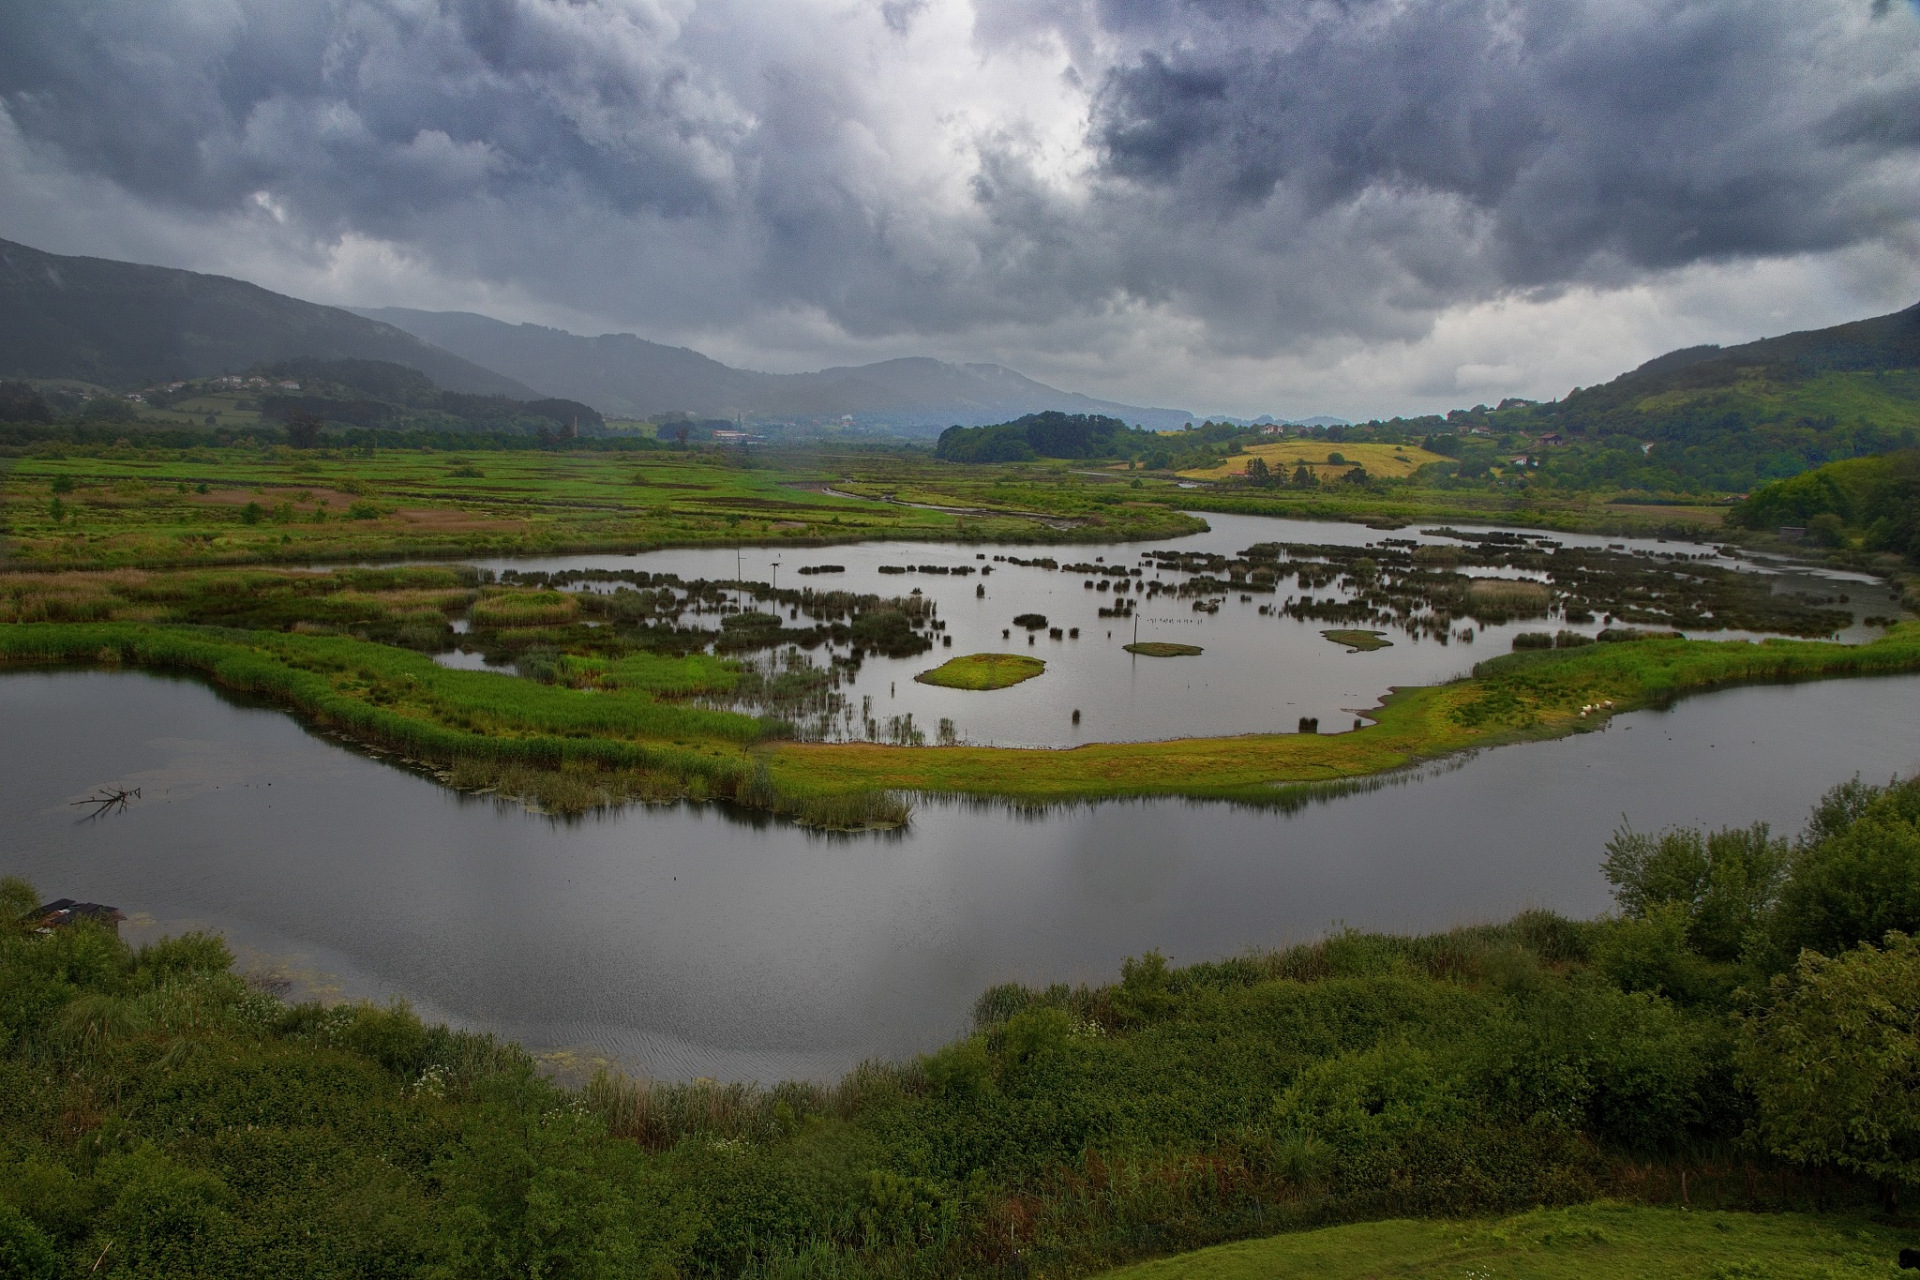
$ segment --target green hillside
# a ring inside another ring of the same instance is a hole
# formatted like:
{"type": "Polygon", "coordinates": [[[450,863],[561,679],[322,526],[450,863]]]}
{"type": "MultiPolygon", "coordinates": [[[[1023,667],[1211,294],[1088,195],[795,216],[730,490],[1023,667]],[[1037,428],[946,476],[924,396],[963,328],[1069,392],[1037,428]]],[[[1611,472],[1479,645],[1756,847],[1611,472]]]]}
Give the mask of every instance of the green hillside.
{"type": "Polygon", "coordinates": [[[339,309],[305,302],[226,277],[94,258],[61,256],[0,240],[0,377],[77,380],[116,390],[131,390],[160,382],[241,372],[255,365],[293,358],[385,360],[419,370],[443,387],[459,392],[536,399],[540,393],[390,326],[339,309]]]}
{"type": "Polygon", "coordinates": [[[124,398],[44,381],[39,389],[24,381],[0,381],[0,423],[18,425],[0,435],[8,443],[55,438],[85,439],[89,428],[142,434],[143,439],[181,429],[212,428],[217,433],[266,433],[302,447],[317,444],[324,431],[362,429],[399,433],[488,433],[560,437],[603,432],[605,419],[587,404],[555,398],[523,400],[500,395],[445,391],[419,370],[382,360],[301,358],[254,366],[244,376],[192,379],[149,386],[124,398]]]}
{"type": "Polygon", "coordinates": [[[1715,488],[1741,490],[1829,462],[1920,443],[1920,305],[1891,315],[1724,348],[1702,347],[1669,353],[1601,386],[1577,390],[1555,405],[1530,408],[1525,415],[1566,435],[1600,445],[1614,444],[1642,454],[1645,469],[1705,482],[1715,488]]]}
{"type": "Polygon", "coordinates": [[[1378,420],[1325,431],[1328,441],[1415,441],[1452,459],[1418,478],[1421,483],[1453,488],[1511,485],[1519,456],[1524,456],[1527,485],[1571,491],[1621,490],[1670,495],[1743,493],[1833,462],[1920,445],[1920,305],[1895,314],[1728,347],[1695,347],[1667,353],[1602,385],[1576,390],[1560,401],[1544,403],[1513,399],[1424,417],[1378,420]]]}
{"type": "Polygon", "coordinates": [[[1852,547],[1871,552],[1892,552],[1920,562],[1920,450],[1909,449],[1889,454],[1845,460],[1760,488],[1729,514],[1729,524],[1764,531],[1792,525],[1806,529],[1813,542],[1830,547],[1852,547]]]}

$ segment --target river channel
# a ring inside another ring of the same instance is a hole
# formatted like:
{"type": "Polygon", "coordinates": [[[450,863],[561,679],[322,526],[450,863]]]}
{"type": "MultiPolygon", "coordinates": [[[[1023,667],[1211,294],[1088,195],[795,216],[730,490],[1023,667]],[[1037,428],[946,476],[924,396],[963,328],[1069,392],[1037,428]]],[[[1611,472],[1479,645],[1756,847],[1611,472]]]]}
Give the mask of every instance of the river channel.
{"type": "Polygon", "coordinates": [[[905,833],[834,838],[691,806],[639,809],[568,823],[462,795],[314,734],[283,713],[232,701],[195,682],[124,672],[22,672],[0,679],[0,870],[29,877],[44,894],[105,901],[127,910],[134,941],[197,926],[224,932],[247,969],[290,978],[295,994],[409,999],[427,1016],[503,1033],[561,1061],[606,1057],[661,1078],[828,1078],[864,1058],[927,1050],[963,1029],[974,997],[993,982],[1109,981],[1123,957],[1158,947],[1179,963],[1307,939],[1339,926],[1416,931],[1501,918],[1532,905],[1586,916],[1608,906],[1597,865],[1607,833],[1625,818],[1640,827],[1765,821],[1795,831],[1823,789],[1856,773],[1877,781],[1920,768],[1920,676],[1733,689],[1618,718],[1604,732],[1490,751],[1382,788],[1287,813],[1175,801],[1115,803],[1023,815],[990,806],[920,802],[905,833]],[[71,803],[104,783],[141,789],[126,810],[91,819],[71,803]]]}

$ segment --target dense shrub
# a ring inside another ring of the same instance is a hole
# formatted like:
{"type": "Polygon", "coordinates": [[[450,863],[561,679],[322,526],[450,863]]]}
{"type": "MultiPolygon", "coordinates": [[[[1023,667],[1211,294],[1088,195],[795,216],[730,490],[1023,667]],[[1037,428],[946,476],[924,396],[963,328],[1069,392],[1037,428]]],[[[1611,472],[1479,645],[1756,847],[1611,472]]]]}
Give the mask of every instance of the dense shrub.
{"type": "Polygon", "coordinates": [[[1920,779],[1877,789],[1853,783],[1832,792],[1816,812],[1806,838],[1795,852],[1774,921],[1774,937],[1782,960],[1791,960],[1803,947],[1831,956],[1861,943],[1877,943],[1891,930],[1920,933],[1920,779]]]}

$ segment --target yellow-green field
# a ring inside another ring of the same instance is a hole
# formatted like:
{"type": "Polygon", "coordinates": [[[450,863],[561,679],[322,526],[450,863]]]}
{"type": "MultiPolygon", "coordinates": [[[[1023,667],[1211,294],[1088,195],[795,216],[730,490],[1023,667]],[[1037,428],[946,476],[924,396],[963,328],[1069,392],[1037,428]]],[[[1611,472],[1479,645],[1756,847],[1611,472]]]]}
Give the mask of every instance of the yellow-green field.
{"type": "Polygon", "coordinates": [[[1108,1272],[1104,1280],[1386,1280],[1390,1277],[1483,1280],[1828,1280],[1838,1277],[1897,1277],[1897,1253],[1913,1243],[1913,1233],[1862,1217],[1706,1212],[1609,1204],[1544,1209],[1504,1219],[1462,1222],[1401,1220],[1342,1226],[1220,1246],[1108,1272]]]}
{"type": "Polygon", "coordinates": [[[1015,685],[1038,676],[1045,671],[1045,661],[1023,655],[996,653],[980,653],[956,657],[935,668],[914,676],[917,682],[943,687],[979,691],[997,690],[1015,685]]]}
{"type": "Polygon", "coordinates": [[[1260,457],[1269,468],[1289,477],[1302,464],[1321,481],[1336,479],[1359,465],[1370,475],[1391,478],[1409,477],[1423,465],[1449,460],[1418,446],[1375,443],[1331,443],[1306,439],[1291,439],[1280,442],[1247,446],[1242,453],[1226,459],[1212,467],[1179,473],[1191,479],[1216,480],[1245,473],[1249,460],[1260,457]],[[1339,463],[1329,461],[1336,452],[1345,460],[1339,463]]]}

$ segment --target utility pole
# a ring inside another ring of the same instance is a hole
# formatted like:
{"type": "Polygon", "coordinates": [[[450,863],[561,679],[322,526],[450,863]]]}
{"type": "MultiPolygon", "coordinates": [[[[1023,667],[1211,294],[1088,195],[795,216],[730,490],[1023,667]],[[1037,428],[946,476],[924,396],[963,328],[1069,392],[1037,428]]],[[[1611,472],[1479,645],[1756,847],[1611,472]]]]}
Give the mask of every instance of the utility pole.
{"type": "Polygon", "coordinates": [[[744,575],[741,549],[737,545],[736,550],[736,604],[744,610],[744,575]]]}

